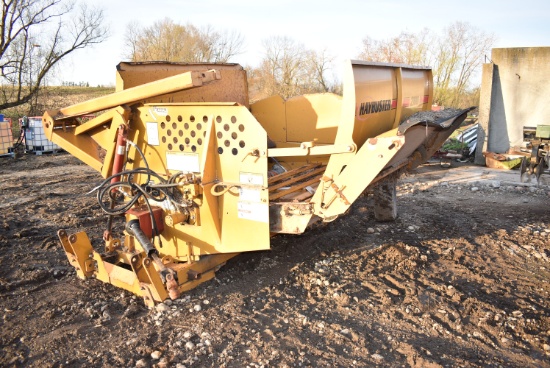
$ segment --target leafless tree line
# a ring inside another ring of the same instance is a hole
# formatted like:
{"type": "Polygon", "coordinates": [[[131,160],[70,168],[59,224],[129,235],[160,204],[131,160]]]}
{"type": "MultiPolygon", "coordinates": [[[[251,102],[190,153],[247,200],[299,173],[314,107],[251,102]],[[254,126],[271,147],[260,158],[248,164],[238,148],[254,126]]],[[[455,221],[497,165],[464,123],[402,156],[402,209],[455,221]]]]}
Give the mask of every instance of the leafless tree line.
{"type": "Polygon", "coordinates": [[[331,92],[339,92],[339,86],[331,76],[332,65],[334,58],[326,50],[318,51],[305,48],[303,44],[297,42],[288,37],[274,36],[263,41],[264,56],[259,67],[250,70],[254,98],[264,98],[273,95],[280,95],[284,98],[310,93],[331,92]]]}
{"type": "Polygon", "coordinates": [[[454,22],[444,29],[442,33],[438,34],[428,29],[424,29],[416,33],[402,32],[398,35],[384,40],[375,40],[369,37],[363,39],[363,48],[359,56],[362,60],[385,62],[401,63],[417,65],[428,65],[432,67],[435,87],[434,101],[440,105],[456,107],[469,102],[463,100],[471,94],[477,103],[479,85],[475,84],[472,79],[479,71],[485,55],[489,54],[495,41],[495,36],[484,32],[465,22],[454,22]]]}
{"type": "MultiPolygon", "coordinates": [[[[438,34],[426,28],[416,33],[404,32],[385,40],[376,40],[368,36],[364,38],[362,48],[357,57],[361,60],[432,66],[435,88],[434,101],[440,105],[457,107],[462,105],[476,103],[479,95],[479,86],[471,80],[480,70],[484,55],[489,54],[495,39],[493,35],[487,34],[465,22],[456,22],[451,24],[438,34]]],[[[258,67],[248,67],[250,89],[252,98],[257,99],[277,94],[285,98],[306,93],[329,92],[339,93],[341,88],[333,73],[335,57],[326,50],[318,51],[309,49],[294,39],[284,36],[273,36],[264,40],[262,45],[263,55],[258,67]]],[[[133,24],[128,27],[126,40],[127,56],[132,61],[158,60],[192,62],[226,62],[242,52],[243,38],[239,33],[215,31],[211,26],[200,30],[191,24],[179,25],[167,18],[146,29],[133,24]]]]}
{"type": "MultiPolygon", "coordinates": [[[[210,26],[199,28],[189,23],[184,25],[175,23],[168,17],[148,27],[143,27],[137,23],[132,23],[127,26],[125,41],[126,58],[132,61],[145,61],[196,62],[227,62],[242,52],[244,41],[242,35],[235,31],[219,31],[210,26]]],[[[337,91],[337,86],[331,81],[329,73],[333,59],[326,51],[319,52],[307,49],[303,45],[288,37],[275,36],[263,41],[264,56],[258,68],[248,67],[251,96],[255,99],[278,94],[286,98],[304,93],[337,91]]]]}
{"type": "MultiPolygon", "coordinates": [[[[3,0],[0,24],[0,111],[10,108],[31,103],[51,74],[64,58],[78,50],[103,42],[108,36],[103,10],[82,3],[78,6],[71,0],[3,0]]],[[[367,36],[357,57],[365,60],[433,66],[435,89],[435,102],[448,106],[457,106],[464,103],[465,96],[471,95],[476,86],[472,84],[472,78],[479,70],[484,55],[489,53],[494,40],[493,36],[484,33],[467,23],[455,22],[447,27],[441,34],[425,29],[417,33],[403,32],[396,36],[385,40],[376,40],[367,36]]],[[[228,62],[243,52],[244,38],[238,31],[216,29],[212,26],[198,27],[190,23],[180,24],[166,18],[145,27],[133,21],[127,27],[123,46],[126,60],[135,61],[206,62],[228,62]]],[[[283,36],[273,36],[262,41],[263,56],[257,67],[247,66],[252,99],[258,99],[278,94],[286,98],[306,93],[321,92],[340,93],[341,88],[333,70],[335,57],[326,50],[312,50],[292,38],[283,36]]]]}
{"type": "Polygon", "coordinates": [[[149,27],[143,27],[137,22],[132,22],[127,26],[125,38],[125,58],[132,61],[152,61],[187,62],[194,63],[199,62],[224,63],[241,52],[244,39],[237,31],[227,31],[223,32],[216,30],[211,26],[199,28],[189,23],[184,25],[176,23],[168,17],[163,20],[158,21],[149,27]]]}

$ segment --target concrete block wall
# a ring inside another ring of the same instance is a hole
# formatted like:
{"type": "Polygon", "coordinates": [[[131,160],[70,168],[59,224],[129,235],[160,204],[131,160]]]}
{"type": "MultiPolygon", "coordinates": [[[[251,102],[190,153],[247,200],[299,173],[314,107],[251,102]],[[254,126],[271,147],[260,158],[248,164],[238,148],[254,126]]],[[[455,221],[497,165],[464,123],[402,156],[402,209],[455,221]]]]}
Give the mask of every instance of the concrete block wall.
{"type": "Polygon", "coordinates": [[[491,58],[492,63],[484,64],[483,69],[479,121],[482,129],[481,136],[485,135],[484,139],[478,139],[478,148],[476,152],[476,163],[482,163],[481,151],[504,153],[511,147],[520,146],[523,141],[523,127],[541,124],[550,124],[550,47],[528,47],[524,48],[496,48],[492,50],[491,58]]]}

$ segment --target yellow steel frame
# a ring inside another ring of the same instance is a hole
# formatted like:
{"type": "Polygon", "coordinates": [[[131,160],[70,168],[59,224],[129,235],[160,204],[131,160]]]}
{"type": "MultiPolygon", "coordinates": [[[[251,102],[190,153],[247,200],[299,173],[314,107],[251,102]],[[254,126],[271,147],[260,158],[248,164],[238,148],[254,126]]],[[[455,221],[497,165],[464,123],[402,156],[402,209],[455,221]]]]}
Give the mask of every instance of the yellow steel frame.
{"type": "MultiPolygon", "coordinates": [[[[163,231],[154,241],[161,263],[152,260],[131,234],[125,234],[123,243],[116,239],[107,239],[106,250],[115,256],[106,257],[95,251],[85,233],[69,235],[61,229],[59,237],[68,258],[81,278],[93,276],[142,296],[148,306],[172,296],[161,274],[167,269],[176,276],[178,294],[211,278],[221,265],[239,252],[269,249],[269,237],[275,232],[300,234],[315,219],[331,220],[346,211],[368,185],[378,180],[381,172],[399,167],[423,141],[410,141],[396,129],[402,118],[414,110],[402,106],[409,93],[430,97],[414,109],[428,109],[432,97],[431,70],[369,64],[350,63],[344,75],[344,97],[328,94],[301,96],[285,101],[275,96],[247,107],[237,103],[209,101],[205,102],[147,103],[143,101],[165,95],[169,101],[171,94],[221,79],[217,70],[188,72],[120,91],[114,94],[44,114],[43,121],[46,134],[51,140],[107,177],[112,174],[118,128],[124,126],[128,133],[127,138],[141,149],[150,168],[167,179],[181,170],[196,179],[180,189],[192,197],[193,222],[181,223],[183,215],[174,208],[161,203],[149,203],[162,209],[163,231]],[[356,85],[357,80],[369,82],[370,73],[379,73],[386,84],[381,90],[391,92],[391,97],[373,92],[374,100],[395,101],[396,109],[360,117],[361,104],[368,104],[364,84],[356,85]],[[274,161],[296,171],[294,180],[291,171],[270,188],[267,167],[274,161]],[[106,111],[86,123],[81,123],[79,116],[106,111]],[[268,136],[276,143],[276,147],[267,148],[268,136]]],[[[126,154],[133,159],[125,164],[127,170],[145,166],[143,160],[131,147],[126,154]]],[[[206,96],[220,95],[211,85],[206,96]]],[[[131,71],[132,78],[139,79],[139,73],[131,71]]],[[[135,217],[127,214],[127,221],[135,217]]]]}
{"type": "MultiPolygon", "coordinates": [[[[116,256],[120,259],[124,258],[126,264],[131,265],[131,270],[114,263],[104,260],[100,253],[94,250],[86,233],[81,232],[68,236],[64,230],[59,230],[58,235],[70,262],[77,271],[77,276],[82,279],[93,276],[103,282],[122,288],[142,297],[146,305],[150,307],[168,298],[168,294],[159,275],[160,269],[148,258],[139,252],[117,252],[116,256]]],[[[201,283],[209,280],[214,277],[216,271],[228,260],[239,253],[227,253],[203,257],[197,262],[181,264],[173,264],[170,257],[165,258],[166,265],[176,272],[179,282],[178,289],[180,293],[192,289],[201,283]]]]}

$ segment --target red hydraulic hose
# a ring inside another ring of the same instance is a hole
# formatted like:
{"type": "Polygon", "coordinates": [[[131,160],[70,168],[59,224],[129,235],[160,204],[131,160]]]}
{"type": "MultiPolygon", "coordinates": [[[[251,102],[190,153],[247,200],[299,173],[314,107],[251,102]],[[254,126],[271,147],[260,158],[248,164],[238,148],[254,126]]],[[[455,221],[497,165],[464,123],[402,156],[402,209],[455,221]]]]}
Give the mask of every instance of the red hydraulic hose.
{"type": "MultiPolygon", "coordinates": [[[[127,140],[127,131],[126,126],[122,125],[118,127],[117,136],[117,140],[116,144],[112,170],[111,175],[116,175],[111,180],[111,184],[116,183],[120,181],[120,176],[115,174],[121,173],[124,163],[125,159],[125,155],[127,140]]],[[[108,219],[107,228],[104,232],[103,239],[107,241],[111,239],[111,232],[113,217],[111,214],[108,219]]],[[[111,201],[111,208],[114,208],[115,203],[113,199],[111,201]]],[[[112,192],[114,192],[117,190],[113,187],[112,192]]]]}
{"type": "MultiPolygon", "coordinates": [[[[125,155],[127,140],[127,130],[125,126],[121,125],[118,129],[117,135],[117,139],[111,175],[115,175],[121,172],[124,164],[125,159],[125,155]]],[[[120,176],[117,175],[111,179],[111,183],[115,183],[120,181],[120,176]]]]}

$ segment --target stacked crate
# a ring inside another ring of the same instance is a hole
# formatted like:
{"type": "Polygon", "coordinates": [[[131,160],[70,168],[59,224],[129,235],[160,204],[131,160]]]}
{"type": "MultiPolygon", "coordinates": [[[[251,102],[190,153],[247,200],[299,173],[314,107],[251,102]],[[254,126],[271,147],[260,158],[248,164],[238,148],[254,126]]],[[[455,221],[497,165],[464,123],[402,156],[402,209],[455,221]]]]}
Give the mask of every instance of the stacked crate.
{"type": "Polygon", "coordinates": [[[0,121],[0,155],[2,156],[7,155],[11,155],[13,152],[13,142],[14,144],[13,137],[11,127],[9,121],[0,121]]]}

